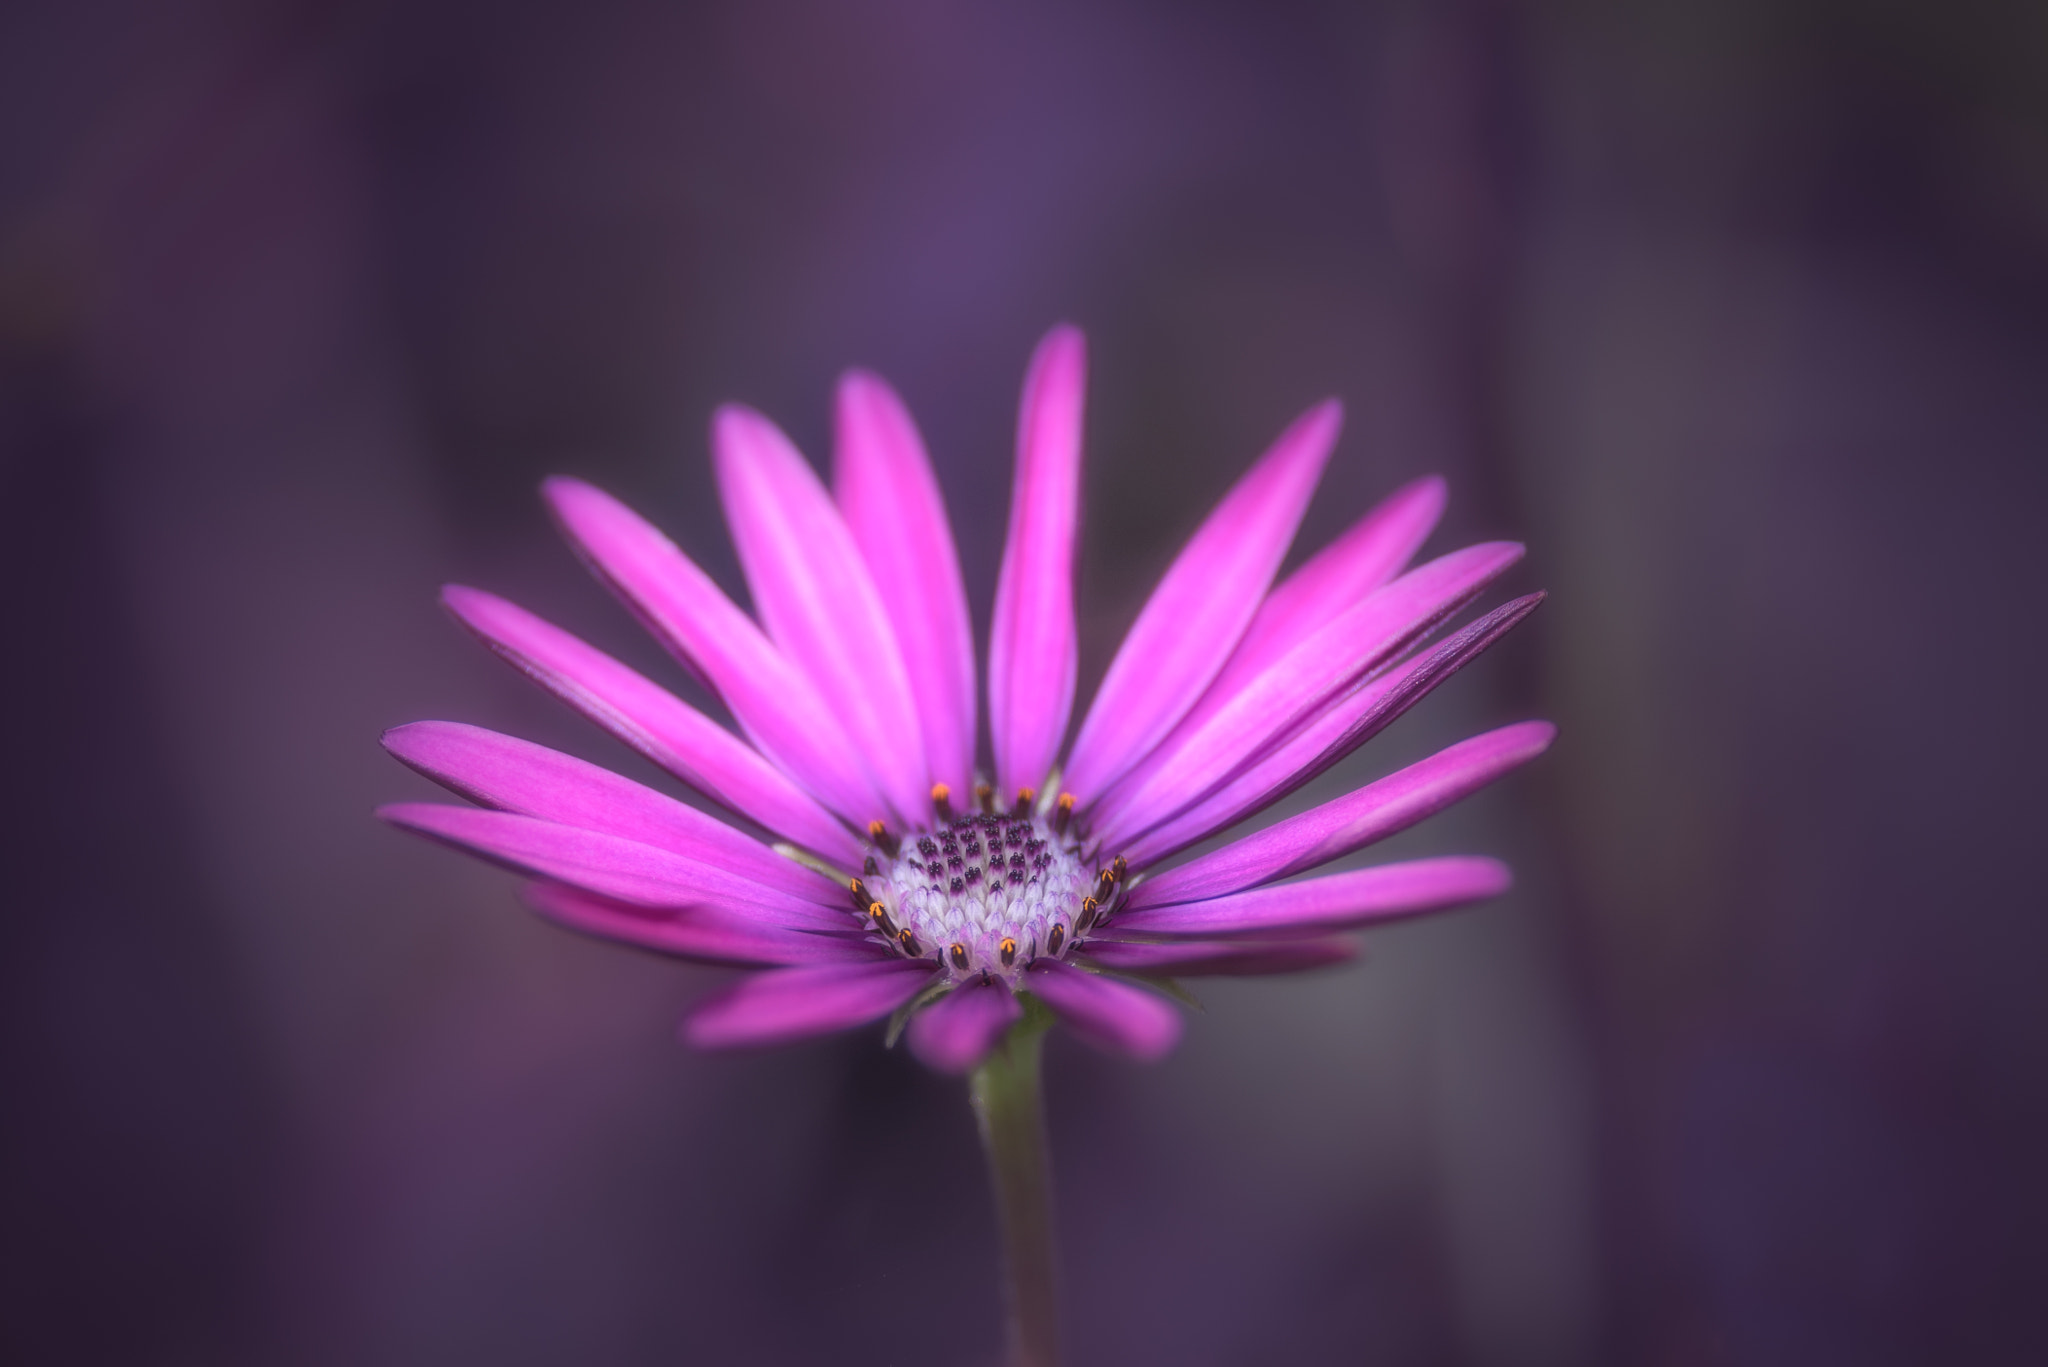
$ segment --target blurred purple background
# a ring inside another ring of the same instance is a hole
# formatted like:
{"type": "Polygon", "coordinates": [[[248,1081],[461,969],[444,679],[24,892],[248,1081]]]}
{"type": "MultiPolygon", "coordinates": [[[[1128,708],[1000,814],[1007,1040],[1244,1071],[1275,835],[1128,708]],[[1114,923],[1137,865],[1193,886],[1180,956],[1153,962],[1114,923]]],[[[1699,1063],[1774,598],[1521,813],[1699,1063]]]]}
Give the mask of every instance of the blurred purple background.
{"type": "Polygon", "coordinates": [[[1079,321],[1094,346],[1084,575],[1084,693],[1180,540],[1267,438],[1326,393],[1351,415],[1301,550],[1419,471],[1447,473],[1454,504],[1437,549],[1492,535],[1532,545],[1508,590],[1554,592],[1519,635],[1294,805],[1320,799],[1481,727],[1540,714],[1565,728],[1549,759],[1391,848],[1504,854],[1522,881],[1500,904],[1374,934],[1359,970],[1210,988],[1181,1051],[1153,1069],[1054,1047],[1051,1111],[1074,1364],[2026,1364],[2048,1360],[2048,911],[2041,893],[2039,542],[2048,464],[2048,7],[2000,4],[1150,5],[161,5],[17,4],[0,19],[0,434],[9,882],[0,965],[0,1356],[17,1363],[992,1363],[998,1344],[993,1223],[962,1090],[862,1035],[746,1059],[687,1053],[672,1024],[720,975],[573,939],[519,910],[509,877],[379,827],[372,804],[429,791],[377,748],[381,727],[426,716],[493,724],[659,780],[475,648],[434,603],[444,579],[502,591],[667,679],[676,675],[551,535],[533,490],[545,472],[582,473],[630,499],[737,590],[707,463],[706,418],[728,397],[762,406],[822,461],[834,376],[862,363],[896,382],[930,439],[985,625],[1024,358],[1053,321],[1079,321]]]}

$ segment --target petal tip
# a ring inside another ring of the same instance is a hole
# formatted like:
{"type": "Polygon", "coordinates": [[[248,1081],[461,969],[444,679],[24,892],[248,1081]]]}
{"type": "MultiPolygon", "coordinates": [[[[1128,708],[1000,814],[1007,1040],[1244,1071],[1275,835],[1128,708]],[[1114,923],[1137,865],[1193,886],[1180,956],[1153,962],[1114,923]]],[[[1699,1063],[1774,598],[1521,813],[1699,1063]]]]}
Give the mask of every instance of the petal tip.
{"type": "Polygon", "coordinates": [[[613,497],[593,484],[572,476],[554,475],[544,479],[540,487],[541,496],[550,513],[572,542],[582,543],[604,524],[599,520],[622,514],[637,521],[636,517],[613,497]]]}
{"type": "Polygon", "coordinates": [[[915,430],[907,406],[889,383],[874,371],[857,368],[844,372],[838,382],[835,399],[835,415],[842,446],[850,429],[875,431],[894,435],[894,430],[907,426],[915,430]]]}
{"type": "Polygon", "coordinates": [[[485,591],[461,584],[452,582],[443,585],[439,592],[439,600],[445,608],[459,616],[465,616],[494,600],[495,596],[485,591]]]}
{"type": "Polygon", "coordinates": [[[412,749],[424,730],[432,726],[430,722],[416,721],[397,725],[387,728],[380,734],[379,741],[384,748],[399,758],[404,759],[408,750],[412,749]]]}
{"type": "Polygon", "coordinates": [[[884,397],[893,397],[893,388],[875,372],[864,368],[854,367],[842,372],[837,384],[837,395],[841,403],[867,402],[884,397]]]}
{"type": "MultiPolygon", "coordinates": [[[[747,468],[757,470],[777,464],[807,465],[788,437],[773,420],[751,406],[727,402],[715,410],[710,427],[714,468],[723,488],[730,488],[727,482],[747,468]]],[[[727,492],[728,502],[734,496],[727,492]]]]}
{"type": "Polygon", "coordinates": [[[575,476],[559,475],[549,475],[540,482],[539,490],[544,500],[551,505],[559,507],[566,503],[576,503],[595,497],[603,497],[602,491],[588,482],[575,476]]]}
{"type": "Polygon", "coordinates": [[[1083,378],[1087,362],[1087,345],[1085,335],[1076,324],[1062,322],[1049,330],[1035,348],[1031,370],[1032,378],[1042,383],[1057,382],[1063,386],[1079,384],[1083,378]]]}
{"type": "Polygon", "coordinates": [[[721,1036],[717,1030],[705,1024],[700,1012],[692,1012],[683,1017],[677,1028],[677,1038],[688,1046],[699,1051],[712,1052],[735,1047],[734,1042],[721,1036]]]}
{"type": "Polygon", "coordinates": [[[774,426],[772,422],[757,409],[742,403],[730,401],[719,404],[713,411],[711,425],[715,436],[730,433],[739,434],[774,426]]]}
{"type": "Polygon", "coordinates": [[[1389,505],[1405,505],[1413,508],[1416,515],[1432,524],[1440,518],[1448,503],[1448,480],[1441,473],[1431,473],[1419,477],[1398,488],[1385,502],[1389,505]]]}
{"type": "Polygon", "coordinates": [[[410,830],[420,829],[422,808],[430,808],[443,804],[435,804],[411,802],[384,803],[373,809],[373,815],[378,819],[395,826],[410,830]]]}
{"type": "Polygon", "coordinates": [[[1511,890],[1514,885],[1513,870],[1503,861],[1483,856],[1474,856],[1470,858],[1471,894],[1475,900],[1500,896],[1511,890]]]}

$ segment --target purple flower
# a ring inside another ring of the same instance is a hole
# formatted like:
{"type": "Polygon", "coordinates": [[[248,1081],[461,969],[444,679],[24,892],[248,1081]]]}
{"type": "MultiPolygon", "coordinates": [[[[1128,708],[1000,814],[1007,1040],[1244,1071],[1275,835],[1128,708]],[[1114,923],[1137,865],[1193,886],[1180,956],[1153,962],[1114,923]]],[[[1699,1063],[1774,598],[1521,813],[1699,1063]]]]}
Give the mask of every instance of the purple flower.
{"type": "Polygon", "coordinates": [[[531,905],[565,926],[693,960],[761,968],[692,1011],[685,1033],[699,1047],[764,1045],[907,1015],[910,1046],[935,1068],[968,1071],[1022,1014],[1017,993],[1031,993],[1088,1040],[1144,1059],[1164,1055],[1179,1037],[1179,1013],[1143,979],[1298,971],[1348,960],[1355,952],[1339,931],[1494,896],[1509,885],[1507,868],[1490,858],[1432,858],[1286,882],[1408,827],[1544,751],[1555,729],[1534,721],[1494,730],[1161,874],[1161,861],[1278,801],[1350,753],[1532,611],[1541,594],[1500,606],[1432,647],[1424,644],[1522,554],[1516,544],[1484,543],[1405,569],[1437,521],[1445,490],[1433,477],[1400,489],[1276,587],[1271,586],[1336,438],[1341,410],[1326,401],[1289,427],[1197,530],[1136,619],[1062,761],[1077,684],[1073,587],[1086,353],[1081,334],[1063,326],[1037,348],[1023,390],[1014,493],[987,654],[991,782],[978,781],[976,660],[953,538],[918,431],[889,387],[858,371],[841,382],[831,491],[773,423],[744,407],[722,408],[712,424],[716,477],[757,613],[743,613],[663,534],[593,486],[551,479],[544,496],[590,566],[734,718],[737,735],[638,673],[501,598],[451,585],[443,599],[464,625],[529,677],[738,819],[734,825],[579,759],[469,725],[420,721],[385,735],[393,754],[479,806],[402,803],[381,809],[385,819],[526,873],[531,905]]]}

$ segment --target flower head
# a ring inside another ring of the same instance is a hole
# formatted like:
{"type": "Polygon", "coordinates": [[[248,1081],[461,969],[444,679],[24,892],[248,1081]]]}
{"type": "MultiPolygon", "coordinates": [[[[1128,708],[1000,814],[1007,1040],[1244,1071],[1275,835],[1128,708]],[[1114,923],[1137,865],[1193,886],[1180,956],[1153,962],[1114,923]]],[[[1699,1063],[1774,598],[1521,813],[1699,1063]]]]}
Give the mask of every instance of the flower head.
{"type": "Polygon", "coordinates": [[[989,769],[978,768],[976,662],[955,546],[921,438],[902,404],[878,378],[854,372],[839,387],[832,491],[770,421],[738,406],[720,410],[712,427],[718,484],[756,612],[749,617],[662,533],[589,484],[556,478],[543,491],[564,530],[592,568],[734,718],[737,734],[635,671],[499,597],[451,585],[443,600],[488,646],[571,706],[739,820],[735,825],[599,767],[517,739],[458,723],[418,722],[386,733],[393,754],[478,805],[394,804],[384,818],[522,871],[532,906],[567,927],[694,960],[760,968],[690,1014],[686,1036],[704,1048],[768,1044],[907,1015],[910,1045],[933,1066],[961,1072],[983,1057],[1032,994],[1089,1040],[1142,1058],[1163,1055],[1179,1037],[1179,1014],[1146,978],[1299,971],[1352,958],[1341,931],[1497,895],[1510,876],[1490,858],[1433,858],[1295,880],[1427,816],[1544,751],[1554,728],[1537,721],[1497,729],[1160,874],[1161,861],[1275,803],[1350,753],[1533,610],[1538,594],[1496,608],[1433,646],[1427,642],[1521,554],[1519,545],[1480,544],[1407,569],[1442,510],[1443,484],[1428,478],[1399,490],[1274,588],[1272,584],[1338,433],[1338,405],[1319,404],[1285,431],[1198,529],[1139,614],[1062,759],[1077,685],[1073,588],[1086,358],[1080,333],[1060,327],[1037,348],[1023,391],[1014,491],[988,646],[989,769]]]}

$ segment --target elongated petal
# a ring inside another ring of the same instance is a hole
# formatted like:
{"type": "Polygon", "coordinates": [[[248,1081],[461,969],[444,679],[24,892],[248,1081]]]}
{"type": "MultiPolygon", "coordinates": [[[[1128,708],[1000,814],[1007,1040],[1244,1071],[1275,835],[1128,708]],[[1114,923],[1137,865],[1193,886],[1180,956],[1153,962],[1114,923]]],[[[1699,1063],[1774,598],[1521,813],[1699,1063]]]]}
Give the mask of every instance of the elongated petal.
{"type": "Polygon", "coordinates": [[[727,517],[757,611],[777,648],[806,673],[901,819],[920,824],[930,813],[929,780],[919,725],[894,631],[862,558],[837,509],[809,464],[774,424],[750,409],[729,405],[718,410],[713,426],[714,462],[727,517]]]}
{"type": "Polygon", "coordinates": [[[1217,791],[1124,846],[1130,865],[1144,869],[1213,834],[1267,809],[1394,724],[1397,719],[1538,609],[1545,594],[1533,592],[1495,609],[1428,651],[1379,676],[1337,703],[1291,740],[1217,791]]]}
{"type": "Polygon", "coordinates": [[[1495,860],[1476,857],[1451,857],[1394,864],[1253,890],[1204,901],[1117,914],[1112,932],[1119,935],[1183,935],[1216,938],[1279,938],[1297,934],[1320,935],[1374,921],[1444,909],[1500,894],[1512,884],[1508,868],[1495,860]]]}
{"type": "Polygon", "coordinates": [[[744,732],[761,751],[828,806],[860,827],[888,815],[887,803],[811,681],[665,536],[606,494],[579,481],[557,477],[546,482],[543,491],[562,526],[595,571],[676,655],[690,665],[730,710],[744,732]]]}
{"type": "Polygon", "coordinates": [[[1076,682],[1077,653],[1073,592],[1086,361],[1084,340],[1077,329],[1062,325],[1041,341],[1028,372],[1020,414],[1016,473],[1008,530],[994,605],[990,645],[989,708],[997,781],[1005,793],[1041,787],[1058,755],[1071,712],[1076,682]]]}
{"type": "Polygon", "coordinates": [[[523,889],[523,896],[538,914],[571,930],[701,963],[773,966],[867,961],[888,956],[891,952],[858,936],[792,930],[714,909],[670,910],[638,907],[558,884],[534,883],[523,889]]]}
{"type": "Polygon", "coordinates": [[[1175,733],[1152,767],[1102,804],[1101,839],[1113,846],[1253,766],[1376,667],[1386,663],[1465,604],[1522,555],[1522,547],[1513,543],[1488,543],[1455,552],[1414,570],[1339,616],[1267,669],[1199,726],[1175,733]]]}
{"type": "Polygon", "coordinates": [[[1342,406],[1327,400],[1296,421],[1223,499],[1170,567],[1125,638],[1080,729],[1061,785],[1084,806],[1168,734],[1216,677],[1252,619],[1290,545],[1341,426],[1342,406]]]}
{"type": "Polygon", "coordinates": [[[585,761],[487,729],[450,722],[426,721],[401,726],[386,732],[382,742],[397,758],[460,794],[483,805],[608,834],[688,856],[809,900],[836,905],[843,895],[840,884],[681,802],[585,761]]]}
{"type": "Polygon", "coordinates": [[[378,808],[378,815],[393,824],[464,848],[500,864],[629,903],[654,907],[720,907],[782,925],[844,929],[850,918],[813,900],[797,897],[695,859],[630,840],[511,813],[427,803],[400,803],[378,808]]]}
{"type": "Polygon", "coordinates": [[[936,969],[929,960],[887,959],[868,963],[791,967],[754,974],[697,1007],[683,1025],[687,1042],[704,1050],[773,1045],[847,1029],[884,1017],[918,994],[936,969]]]}
{"type": "Polygon", "coordinates": [[[1555,726],[1539,721],[1510,726],[1463,741],[1366,787],[1281,822],[1134,887],[1128,905],[1135,909],[1218,897],[1308,871],[1411,826],[1543,753],[1555,737],[1555,726]]]}
{"type": "Polygon", "coordinates": [[[864,849],[840,821],[751,746],[644,676],[525,610],[483,591],[452,585],[443,590],[444,605],[497,654],[611,734],[708,797],[774,833],[851,869],[859,866],[864,849]]]}
{"type": "Polygon", "coordinates": [[[1415,480],[1389,496],[1282,582],[1262,604],[1218,682],[1225,692],[1251,679],[1340,614],[1397,576],[1435,527],[1445,504],[1445,484],[1439,476],[1415,480]]]}
{"type": "Polygon", "coordinates": [[[1221,976],[1258,976],[1293,973],[1351,962],[1358,957],[1357,947],[1346,939],[1330,938],[1266,944],[1229,941],[1185,941],[1150,943],[1104,940],[1089,940],[1082,952],[1086,959],[1112,970],[1135,974],[1174,977],[1221,976]]]}
{"type": "Polygon", "coordinates": [[[977,715],[975,661],[970,616],[955,544],[939,489],[918,431],[900,400],[880,378],[856,370],[842,379],[837,396],[834,495],[888,613],[915,703],[930,778],[964,797],[973,783],[977,715]]]}
{"type": "Polygon", "coordinates": [[[1023,977],[1021,985],[1044,1000],[1051,1009],[1090,1042],[1144,1061],[1156,1060],[1172,1050],[1182,1030],[1180,1014],[1170,1003],[1146,990],[1115,979],[1077,969],[1057,960],[1040,958],[1023,977]]]}
{"type": "Polygon", "coordinates": [[[1264,809],[1325,771],[1381,731],[1530,614],[1545,596],[1538,592],[1501,606],[1425,653],[1376,678],[1332,706],[1305,729],[1207,798],[1189,805],[1135,839],[1119,845],[1134,868],[1145,868],[1264,809]]]}
{"type": "Polygon", "coordinates": [[[1004,1031],[1021,1016],[1021,1008],[1009,986],[990,981],[965,984],[911,1017],[906,1036],[911,1049],[923,1062],[939,1071],[957,1074],[968,1072],[992,1049],[1004,1031]]]}
{"type": "Polygon", "coordinates": [[[1428,476],[1396,491],[1290,576],[1266,598],[1219,674],[1168,739],[1126,780],[1125,789],[1157,769],[1181,742],[1239,696],[1248,685],[1323,628],[1394,578],[1437,524],[1444,502],[1443,480],[1428,476]]]}

